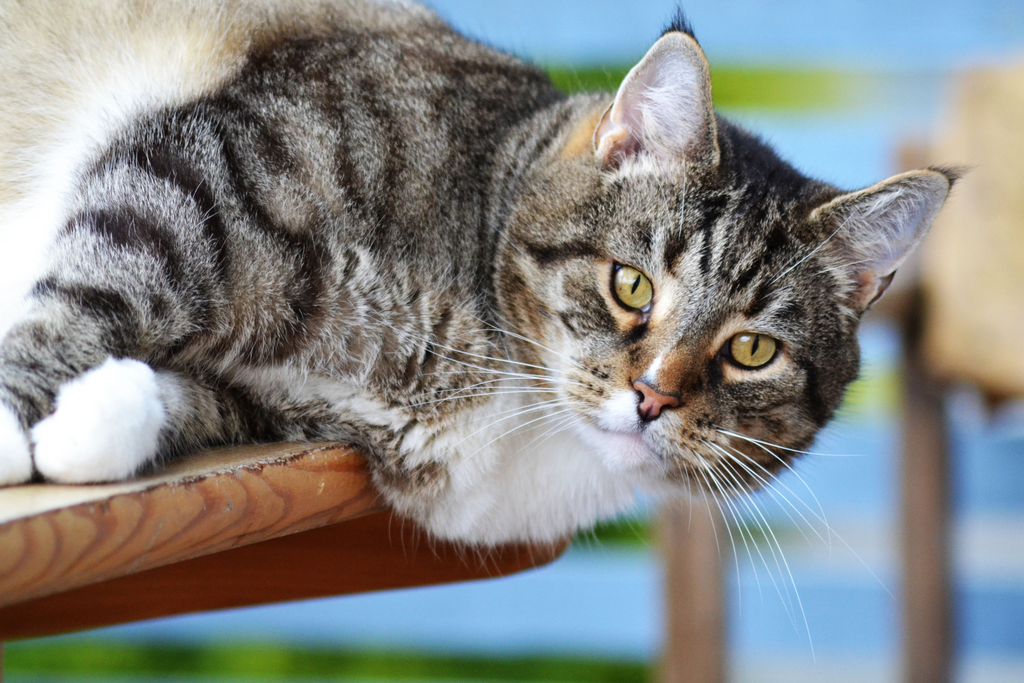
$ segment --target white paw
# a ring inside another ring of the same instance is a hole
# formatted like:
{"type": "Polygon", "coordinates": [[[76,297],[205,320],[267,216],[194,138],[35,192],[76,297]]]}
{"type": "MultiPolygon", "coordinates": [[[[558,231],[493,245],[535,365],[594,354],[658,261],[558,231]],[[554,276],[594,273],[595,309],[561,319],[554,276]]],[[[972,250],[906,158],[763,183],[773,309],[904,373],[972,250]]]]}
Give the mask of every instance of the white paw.
{"type": "Polygon", "coordinates": [[[36,467],[48,480],[65,483],[83,483],[126,479],[156,456],[160,431],[166,423],[166,412],[160,397],[155,374],[149,366],[139,361],[109,359],[104,363],[61,387],[57,396],[55,412],[32,428],[36,467]]]}
{"type": "Polygon", "coordinates": [[[4,406],[0,405],[0,486],[23,483],[29,481],[32,475],[32,459],[28,441],[15,414],[4,406]]]}

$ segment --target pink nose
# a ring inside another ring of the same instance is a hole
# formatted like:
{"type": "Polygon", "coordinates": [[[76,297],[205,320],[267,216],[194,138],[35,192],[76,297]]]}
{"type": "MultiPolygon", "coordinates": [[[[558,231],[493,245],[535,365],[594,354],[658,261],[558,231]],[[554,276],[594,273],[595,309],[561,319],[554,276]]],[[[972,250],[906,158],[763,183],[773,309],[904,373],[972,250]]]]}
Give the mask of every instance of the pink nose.
{"type": "Polygon", "coordinates": [[[642,420],[646,422],[652,421],[658,417],[664,408],[672,408],[680,406],[680,401],[677,397],[660,393],[655,388],[643,381],[638,379],[631,384],[641,397],[641,401],[637,409],[642,420]]]}

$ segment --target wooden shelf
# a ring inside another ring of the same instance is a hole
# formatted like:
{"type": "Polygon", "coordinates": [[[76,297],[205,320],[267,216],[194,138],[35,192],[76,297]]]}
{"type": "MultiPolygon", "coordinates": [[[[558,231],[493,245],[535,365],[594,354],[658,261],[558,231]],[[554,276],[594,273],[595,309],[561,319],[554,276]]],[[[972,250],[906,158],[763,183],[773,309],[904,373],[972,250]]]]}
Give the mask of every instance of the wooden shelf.
{"type": "Polygon", "coordinates": [[[343,444],[283,445],[214,450],[184,460],[155,475],[116,485],[74,486],[36,485],[0,489],[0,640],[39,636],[179,613],[498,576],[551,562],[567,544],[555,546],[505,546],[484,552],[427,538],[410,522],[393,516],[373,489],[362,457],[357,450],[343,444]]]}

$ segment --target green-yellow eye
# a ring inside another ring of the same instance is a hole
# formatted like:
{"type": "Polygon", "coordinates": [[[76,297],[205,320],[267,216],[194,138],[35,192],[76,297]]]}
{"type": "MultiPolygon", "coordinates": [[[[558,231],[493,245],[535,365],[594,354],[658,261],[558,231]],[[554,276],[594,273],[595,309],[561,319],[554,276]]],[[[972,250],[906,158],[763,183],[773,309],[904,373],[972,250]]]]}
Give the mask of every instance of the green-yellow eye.
{"type": "Polygon", "coordinates": [[[744,332],[733,336],[730,342],[730,353],[733,360],[740,365],[751,368],[761,367],[771,361],[775,356],[777,345],[774,339],[765,335],[748,332],[744,332]]]}
{"type": "Polygon", "coordinates": [[[616,267],[613,279],[613,291],[617,300],[625,307],[638,310],[645,308],[651,301],[653,297],[653,287],[648,277],[638,270],[629,266],[621,265],[616,267]]]}

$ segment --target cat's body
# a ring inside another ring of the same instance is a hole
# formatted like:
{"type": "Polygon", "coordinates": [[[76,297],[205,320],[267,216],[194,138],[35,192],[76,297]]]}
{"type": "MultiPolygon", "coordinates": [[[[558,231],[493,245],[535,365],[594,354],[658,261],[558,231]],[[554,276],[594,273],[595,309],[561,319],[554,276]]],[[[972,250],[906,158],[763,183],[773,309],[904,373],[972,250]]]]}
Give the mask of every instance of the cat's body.
{"type": "Polygon", "coordinates": [[[538,69],[461,37],[418,5],[352,2],[152,6],[132,1],[99,12],[81,3],[84,26],[42,27],[25,6],[8,3],[0,14],[14,40],[0,46],[0,232],[32,235],[38,266],[20,254],[7,288],[10,329],[0,349],[0,484],[32,477],[72,482],[125,478],[156,459],[228,442],[346,439],[364,446],[377,484],[393,505],[441,536],[480,542],[555,538],[629,505],[636,490],[698,486],[722,492],[757,484],[789,457],[749,438],[801,449],[829,417],[857,371],[856,322],[933,218],[951,182],[943,173],[927,170],[851,196],[800,176],[760,142],[711,113],[706,63],[683,25],[665,33],[618,94],[562,97],[538,69]],[[773,354],[754,358],[762,338],[773,354]]]}

